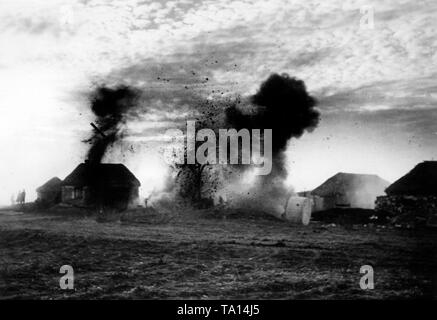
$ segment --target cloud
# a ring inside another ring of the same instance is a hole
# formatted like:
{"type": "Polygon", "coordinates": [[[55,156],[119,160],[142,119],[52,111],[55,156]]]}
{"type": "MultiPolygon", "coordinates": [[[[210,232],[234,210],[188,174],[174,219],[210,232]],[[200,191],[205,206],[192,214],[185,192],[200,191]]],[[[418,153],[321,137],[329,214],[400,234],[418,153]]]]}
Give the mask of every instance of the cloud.
{"type": "Polygon", "coordinates": [[[378,82],[353,88],[342,89],[338,90],[331,88],[324,88],[318,92],[321,108],[327,112],[343,112],[347,111],[354,112],[359,112],[383,110],[425,110],[437,109],[437,86],[435,83],[435,74],[430,76],[418,78],[414,81],[406,80],[402,80],[378,82]]]}

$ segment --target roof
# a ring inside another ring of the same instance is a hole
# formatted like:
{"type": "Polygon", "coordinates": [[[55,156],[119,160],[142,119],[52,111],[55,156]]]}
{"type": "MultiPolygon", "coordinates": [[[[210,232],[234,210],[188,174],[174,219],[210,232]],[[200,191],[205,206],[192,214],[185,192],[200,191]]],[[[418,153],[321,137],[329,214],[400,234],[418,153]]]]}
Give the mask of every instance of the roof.
{"type": "Polygon", "coordinates": [[[437,161],[424,161],[424,162],[417,164],[412,170],[389,186],[386,190],[387,195],[437,195],[437,161]]]}
{"type": "Polygon", "coordinates": [[[311,192],[314,195],[322,196],[322,197],[339,194],[343,194],[349,191],[356,191],[361,189],[365,189],[370,190],[374,193],[378,193],[383,194],[385,189],[390,183],[376,175],[372,174],[363,174],[347,173],[339,172],[327,180],[322,184],[311,192]]]}
{"type": "Polygon", "coordinates": [[[57,177],[53,177],[45,183],[36,189],[37,192],[48,192],[55,191],[59,190],[62,182],[62,180],[57,177]]]}
{"type": "Polygon", "coordinates": [[[79,165],[66,177],[62,183],[62,185],[74,186],[78,187],[99,185],[110,186],[125,186],[130,187],[135,186],[137,187],[141,185],[139,181],[128,168],[121,164],[106,163],[92,164],[86,162],[79,165]]]}

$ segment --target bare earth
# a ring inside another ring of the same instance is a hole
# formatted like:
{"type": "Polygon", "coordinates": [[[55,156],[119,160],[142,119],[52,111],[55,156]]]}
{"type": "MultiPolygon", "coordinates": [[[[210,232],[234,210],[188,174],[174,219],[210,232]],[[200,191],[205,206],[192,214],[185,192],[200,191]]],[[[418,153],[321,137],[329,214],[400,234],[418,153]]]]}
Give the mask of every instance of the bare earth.
{"type": "Polygon", "coordinates": [[[205,211],[181,215],[173,219],[152,219],[145,223],[130,223],[117,221],[97,222],[95,218],[35,213],[20,214],[4,211],[0,213],[0,298],[53,299],[77,298],[82,299],[281,299],[406,299],[436,298],[437,230],[405,230],[389,228],[356,226],[330,226],[312,222],[308,227],[292,225],[279,221],[250,218],[241,219],[231,218],[224,219],[207,215],[205,211]],[[59,285],[59,267],[68,264],[75,269],[75,290],[60,290],[59,285]],[[359,271],[362,265],[373,265],[375,276],[375,290],[360,290],[359,282],[362,275],[359,271]]]}

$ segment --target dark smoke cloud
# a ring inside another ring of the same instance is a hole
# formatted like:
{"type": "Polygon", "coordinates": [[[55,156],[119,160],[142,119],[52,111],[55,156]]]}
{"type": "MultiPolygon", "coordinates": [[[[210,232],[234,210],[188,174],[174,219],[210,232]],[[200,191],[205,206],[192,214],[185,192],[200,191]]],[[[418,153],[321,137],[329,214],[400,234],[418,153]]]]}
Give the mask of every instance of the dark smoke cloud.
{"type": "Polygon", "coordinates": [[[122,135],[120,126],[124,123],[129,112],[133,112],[138,105],[140,90],[126,86],[120,86],[113,88],[102,86],[97,88],[90,94],[90,107],[96,117],[95,125],[98,127],[98,130],[94,130],[92,136],[85,142],[92,143],[88,153],[88,160],[92,163],[100,163],[108,147],[118,140],[122,135]]]}
{"type": "Polygon", "coordinates": [[[272,74],[266,81],[262,83],[258,92],[252,97],[251,101],[256,107],[247,113],[234,106],[227,109],[227,116],[229,123],[239,128],[258,129],[273,129],[273,149],[274,153],[282,152],[286,145],[288,140],[293,137],[300,137],[306,131],[311,131],[318,125],[319,119],[319,112],[314,108],[317,102],[313,97],[309,95],[303,81],[291,77],[287,74],[272,74]]]}
{"type": "MultiPolygon", "coordinates": [[[[272,170],[269,175],[259,176],[255,183],[251,184],[249,190],[237,197],[236,204],[245,207],[260,209],[278,215],[285,213],[285,206],[288,199],[293,194],[293,190],[284,183],[287,175],[285,164],[285,150],[289,139],[299,137],[306,131],[311,131],[318,125],[320,114],[315,108],[317,101],[307,91],[303,81],[293,78],[286,74],[272,74],[267,80],[262,83],[258,92],[249,99],[249,103],[235,104],[225,110],[227,126],[239,129],[272,129],[272,170]]],[[[246,170],[250,166],[237,166],[236,170],[246,170]]]]}
{"type": "Polygon", "coordinates": [[[285,173],[283,152],[289,139],[299,137],[306,131],[311,131],[318,125],[320,114],[315,108],[317,103],[316,99],[310,96],[303,81],[289,76],[288,74],[272,74],[267,80],[262,83],[260,88],[256,94],[251,97],[252,107],[245,110],[234,105],[230,107],[226,110],[226,116],[228,124],[237,129],[247,128],[248,129],[272,129],[273,137],[272,145],[273,157],[273,175],[284,175],[285,173]]]}

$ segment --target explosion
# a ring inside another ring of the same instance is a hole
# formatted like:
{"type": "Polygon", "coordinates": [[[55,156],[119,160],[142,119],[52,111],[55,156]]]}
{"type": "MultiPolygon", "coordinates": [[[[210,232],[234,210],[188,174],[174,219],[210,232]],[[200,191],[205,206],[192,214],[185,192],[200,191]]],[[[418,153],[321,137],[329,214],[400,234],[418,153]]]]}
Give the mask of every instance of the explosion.
{"type": "MultiPolygon", "coordinates": [[[[152,204],[162,197],[160,193],[166,194],[166,199],[179,197],[185,199],[192,205],[199,207],[212,205],[214,201],[219,198],[221,202],[225,202],[230,206],[254,207],[278,215],[284,212],[285,204],[292,192],[291,187],[285,184],[287,173],[285,165],[285,152],[289,139],[298,138],[305,132],[311,132],[319,123],[319,112],[315,108],[317,101],[307,91],[304,81],[291,77],[287,74],[272,74],[261,85],[259,89],[253,96],[228,100],[221,98],[201,101],[191,107],[199,129],[208,129],[217,133],[222,129],[247,130],[251,132],[258,130],[262,132],[272,129],[271,159],[263,160],[271,162],[271,173],[266,175],[257,175],[257,166],[252,164],[207,163],[187,162],[172,165],[173,173],[171,182],[167,181],[165,190],[155,191],[146,198],[152,204]]],[[[92,136],[86,141],[92,144],[87,155],[90,162],[99,163],[110,145],[124,137],[122,126],[130,116],[139,118],[139,104],[140,90],[124,86],[113,88],[99,87],[90,95],[90,106],[96,117],[96,125],[92,136]]],[[[188,136],[186,134],[183,150],[185,159],[187,159],[190,149],[188,136]]],[[[241,137],[241,144],[236,144],[240,158],[243,153],[244,144],[241,137]]],[[[191,144],[191,151],[197,151],[201,141],[191,144]]],[[[204,155],[207,159],[212,150],[208,150],[204,155]]],[[[264,159],[267,150],[259,150],[264,152],[264,159]]],[[[255,150],[251,150],[252,158],[255,150]]],[[[162,178],[169,180],[168,176],[162,178]]]]}
{"type": "MultiPolygon", "coordinates": [[[[259,90],[249,99],[250,103],[239,108],[235,104],[226,110],[226,121],[229,126],[238,129],[272,129],[273,133],[272,146],[272,170],[270,174],[253,178],[247,178],[248,173],[245,173],[246,178],[251,182],[246,184],[234,180],[225,187],[223,192],[230,194],[240,205],[262,208],[277,215],[283,214],[286,202],[293,191],[284,183],[287,176],[285,164],[285,151],[288,141],[292,138],[298,138],[305,132],[311,132],[318,125],[320,114],[315,108],[317,103],[316,99],[309,95],[303,81],[291,77],[287,74],[272,74],[267,80],[262,83],[259,90]]],[[[240,166],[234,170],[249,170],[249,176],[254,169],[246,166],[240,166]]]]}
{"type": "MultiPolygon", "coordinates": [[[[224,108],[224,119],[220,119],[223,110],[219,109],[212,118],[214,108],[210,106],[202,110],[205,115],[201,127],[209,127],[217,131],[223,128],[241,130],[261,130],[272,129],[272,144],[271,173],[266,175],[256,175],[257,166],[251,165],[216,165],[186,164],[178,168],[179,184],[182,188],[182,195],[196,195],[195,200],[199,203],[206,198],[226,199],[227,203],[232,206],[255,207],[280,216],[284,211],[286,202],[292,194],[291,188],[285,184],[287,174],[285,166],[285,152],[288,141],[292,138],[298,138],[305,132],[311,132],[319,123],[319,113],[315,108],[317,101],[307,91],[303,81],[293,78],[286,74],[272,74],[266,81],[262,83],[258,92],[243,103],[236,101],[231,102],[224,108]]],[[[239,156],[243,154],[244,143],[242,138],[239,147],[239,156]]]]}
{"type": "Polygon", "coordinates": [[[88,154],[88,159],[90,163],[100,163],[108,148],[118,140],[122,138],[121,126],[126,120],[126,116],[138,106],[138,101],[140,94],[140,90],[124,86],[113,88],[102,86],[95,89],[90,96],[90,103],[91,109],[95,115],[97,125],[91,124],[94,129],[92,136],[84,141],[91,144],[88,154]]]}

